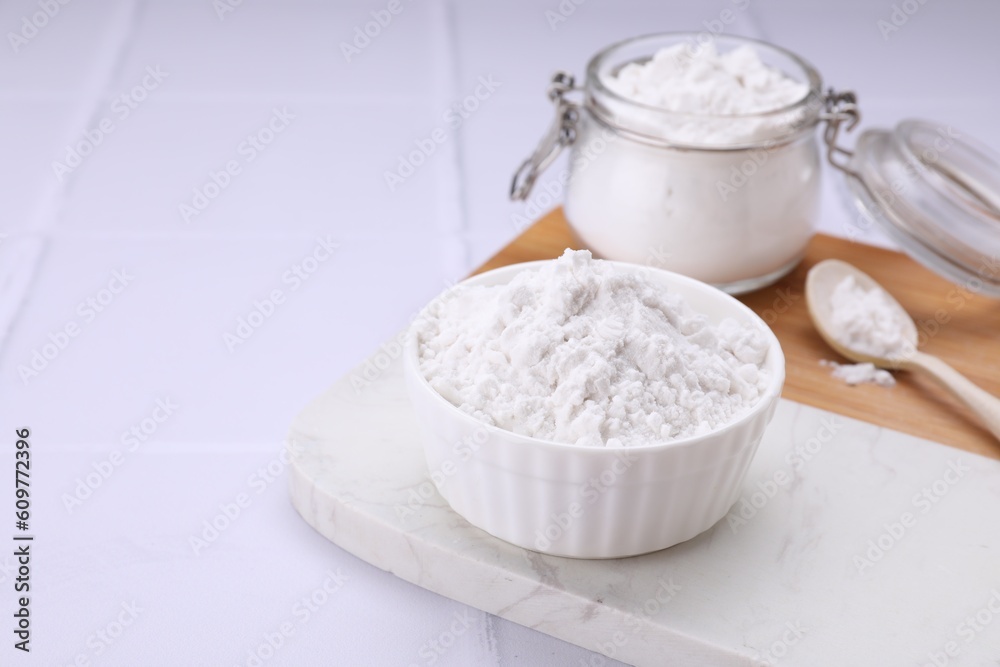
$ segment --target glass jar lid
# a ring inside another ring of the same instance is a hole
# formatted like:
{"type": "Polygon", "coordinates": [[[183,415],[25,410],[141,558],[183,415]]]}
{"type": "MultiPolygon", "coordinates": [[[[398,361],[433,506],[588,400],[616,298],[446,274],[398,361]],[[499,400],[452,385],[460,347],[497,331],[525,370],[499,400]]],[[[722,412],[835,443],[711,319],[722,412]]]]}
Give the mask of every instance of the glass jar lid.
{"type": "Polygon", "coordinates": [[[836,149],[850,158],[844,163],[834,165],[845,172],[848,189],[854,204],[865,218],[877,224],[913,258],[932,270],[972,292],[1000,298],[1000,157],[986,146],[949,126],[918,120],[905,120],[891,130],[870,128],[860,135],[853,152],[836,149]]]}

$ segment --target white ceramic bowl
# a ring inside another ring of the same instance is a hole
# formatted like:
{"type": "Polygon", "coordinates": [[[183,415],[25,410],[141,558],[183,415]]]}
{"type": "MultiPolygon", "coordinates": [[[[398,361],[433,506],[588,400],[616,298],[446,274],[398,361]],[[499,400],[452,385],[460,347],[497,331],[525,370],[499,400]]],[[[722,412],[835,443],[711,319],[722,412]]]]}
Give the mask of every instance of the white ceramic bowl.
{"type": "MultiPolygon", "coordinates": [[[[452,508],[470,523],[503,540],[534,551],[578,558],[617,558],[656,551],[690,539],[718,522],[737,500],[747,470],[775,410],[784,380],[784,357],[775,335],[755,313],[731,296],[700,281],[661,270],[614,262],[619,270],[644,272],[652,281],[684,297],[694,311],[705,314],[713,324],[727,317],[764,332],[770,343],[764,366],[771,382],[756,405],[733,422],[707,434],[644,447],[619,448],[585,447],[523,436],[478,421],[447,401],[431,387],[419,370],[416,331],[410,330],[404,354],[407,388],[422,429],[425,455],[433,482],[452,508]]],[[[503,267],[468,279],[462,285],[496,285],[508,283],[518,272],[541,266],[541,261],[503,267]]]]}

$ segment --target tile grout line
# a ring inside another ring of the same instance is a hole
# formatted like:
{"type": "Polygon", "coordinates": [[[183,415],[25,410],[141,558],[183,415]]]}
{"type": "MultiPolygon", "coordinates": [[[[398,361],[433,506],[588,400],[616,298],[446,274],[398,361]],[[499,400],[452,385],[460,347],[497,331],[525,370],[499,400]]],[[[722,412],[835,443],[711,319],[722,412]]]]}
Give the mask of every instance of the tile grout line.
{"type": "MultiPolygon", "coordinates": [[[[97,58],[90,77],[69,130],[66,134],[66,142],[69,146],[102,118],[100,111],[112,84],[123,66],[125,56],[131,47],[140,14],[137,8],[145,0],[128,0],[113,22],[112,32],[118,32],[121,36],[109,44],[97,58]]],[[[28,227],[30,231],[48,232],[56,221],[63,206],[74,179],[74,172],[61,181],[53,175],[48,192],[42,196],[28,227]]]]}
{"type": "MultiPolygon", "coordinates": [[[[23,230],[28,235],[10,243],[6,236],[4,246],[0,246],[0,254],[4,259],[0,273],[0,323],[0,357],[24,309],[24,305],[44,262],[51,232],[66,201],[72,176],[60,182],[54,175],[39,199],[23,230]]],[[[123,66],[124,58],[134,40],[140,13],[136,7],[145,0],[128,0],[113,22],[112,35],[114,30],[119,30],[119,39],[111,41],[94,63],[93,73],[68,133],[68,143],[79,137],[90,127],[97,115],[110,85],[123,66]]]]}
{"type": "MultiPolygon", "coordinates": [[[[376,104],[411,105],[415,102],[420,103],[437,102],[432,93],[356,92],[312,92],[275,90],[259,92],[179,90],[157,92],[157,97],[176,102],[241,102],[273,102],[278,101],[312,103],[326,103],[339,105],[350,104],[359,106],[376,104]]],[[[0,102],[64,102],[71,101],[71,97],[63,93],[26,91],[0,91],[0,102]]],[[[110,100],[107,91],[102,91],[97,102],[110,100]]]]}
{"type": "MultiPolygon", "coordinates": [[[[316,227],[293,231],[261,229],[257,230],[224,229],[214,230],[178,230],[162,229],[140,230],[126,230],[118,228],[69,230],[63,229],[53,229],[46,233],[47,239],[93,241],[93,240],[166,241],[284,241],[313,241],[329,232],[328,227],[316,227]]],[[[338,238],[342,240],[354,240],[364,242],[381,242],[413,237],[436,239],[453,237],[454,232],[446,230],[430,230],[430,232],[373,232],[359,231],[340,234],[338,238]]],[[[10,238],[19,237],[39,237],[40,233],[23,231],[10,233],[10,238]]]]}
{"type": "Polygon", "coordinates": [[[41,263],[47,244],[43,237],[36,235],[14,241],[5,238],[0,249],[0,305],[0,356],[9,333],[15,326],[18,316],[22,312],[25,298],[41,263]]]}
{"type": "MultiPolygon", "coordinates": [[[[118,18],[121,37],[112,46],[105,50],[103,61],[107,66],[96,68],[98,72],[104,72],[104,75],[96,74],[88,96],[89,108],[86,118],[74,136],[78,137],[89,128],[100,122],[103,117],[101,112],[113,86],[124,68],[126,58],[136,39],[138,28],[147,0],[128,0],[127,7],[118,18]]],[[[64,182],[58,208],[50,215],[49,226],[53,225],[58,217],[59,210],[72,190],[76,178],[75,171],[64,182]]]]}
{"type": "MultiPolygon", "coordinates": [[[[452,131],[452,136],[442,145],[443,159],[436,164],[435,175],[436,205],[440,218],[438,230],[455,235],[458,256],[447,250],[443,261],[447,278],[456,279],[464,276],[468,259],[468,249],[463,247],[467,221],[467,212],[462,192],[466,191],[462,166],[462,126],[452,131]]],[[[432,23],[435,33],[431,40],[434,98],[441,103],[443,121],[447,107],[458,99],[458,78],[457,40],[453,17],[454,11],[449,0],[438,0],[431,5],[432,23]]]]}
{"type": "MultiPolygon", "coordinates": [[[[446,221],[448,231],[457,231],[455,241],[458,258],[447,251],[445,262],[446,278],[460,279],[468,272],[471,259],[471,248],[467,238],[468,224],[467,188],[462,156],[464,124],[455,129],[453,139],[444,145],[447,161],[441,162],[436,174],[435,183],[438,207],[446,221]]],[[[461,74],[457,48],[458,38],[454,7],[451,0],[438,0],[431,7],[435,15],[433,23],[440,33],[440,39],[434,39],[434,65],[435,97],[443,98],[446,105],[458,101],[461,74]]],[[[491,658],[491,664],[501,665],[495,633],[495,624],[491,615],[479,610],[483,620],[482,629],[477,638],[483,651],[491,658]]]]}
{"type": "MultiPolygon", "coordinates": [[[[451,275],[445,277],[457,280],[463,278],[470,270],[472,251],[468,238],[469,207],[466,194],[469,190],[466,183],[465,162],[462,158],[464,123],[455,132],[454,141],[449,142],[447,154],[449,169],[438,175],[438,196],[457,225],[455,248],[460,257],[449,256],[445,258],[451,275]]],[[[461,63],[458,57],[458,31],[453,0],[438,0],[434,7],[440,12],[435,22],[443,28],[444,35],[436,54],[442,61],[435,63],[440,86],[445,94],[446,103],[458,101],[460,95],[461,63]]],[[[486,612],[475,610],[482,615],[483,621],[478,639],[481,647],[494,665],[502,665],[497,641],[495,616],[486,612]]]]}

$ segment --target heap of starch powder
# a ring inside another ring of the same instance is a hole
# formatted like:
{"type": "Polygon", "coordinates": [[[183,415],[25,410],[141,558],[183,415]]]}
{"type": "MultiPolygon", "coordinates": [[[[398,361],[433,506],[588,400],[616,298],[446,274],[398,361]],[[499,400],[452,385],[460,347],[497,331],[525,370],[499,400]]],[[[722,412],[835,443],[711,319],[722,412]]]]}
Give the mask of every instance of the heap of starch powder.
{"type": "Polygon", "coordinates": [[[820,365],[831,368],[831,375],[835,378],[839,379],[852,386],[867,383],[871,383],[885,387],[893,387],[896,383],[895,378],[888,371],[877,368],[871,363],[842,364],[827,360],[821,360],[820,365]]]}
{"type": "Polygon", "coordinates": [[[912,346],[905,337],[905,329],[896,308],[881,290],[867,290],[857,283],[853,276],[848,275],[838,283],[831,295],[831,333],[844,346],[866,355],[883,358],[895,358],[903,356],[912,346]]]}
{"type": "Polygon", "coordinates": [[[785,107],[805,98],[810,86],[790,78],[780,71],[764,64],[753,46],[744,45],[720,55],[711,43],[694,50],[687,44],[680,44],[660,50],[648,61],[628,64],[606,82],[615,92],[633,101],[675,112],[704,115],[734,115],[760,113],[785,107]]]}
{"type": "Polygon", "coordinates": [[[678,295],[658,287],[640,274],[623,272],[585,251],[566,250],[562,257],[537,269],[524,271],[503,287],[460,286],[430,305],[416,324],[421,371],[432,387],[451,403],[483,422],[520,434],[576,445],[620,447],[647,445],[708,432],[730,422],[756,404],[770,381],[762,367],[769,345],[763,330],[745,328],[730,318],[713,327],[678,295]]]}

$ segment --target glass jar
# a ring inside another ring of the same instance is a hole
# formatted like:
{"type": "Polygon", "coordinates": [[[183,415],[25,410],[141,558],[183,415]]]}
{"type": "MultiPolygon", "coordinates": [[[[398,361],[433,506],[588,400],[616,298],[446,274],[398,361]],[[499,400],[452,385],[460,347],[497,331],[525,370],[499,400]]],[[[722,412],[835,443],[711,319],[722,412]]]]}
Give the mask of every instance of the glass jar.
{"type": "Polygon", "coordinates": [[[525,199],[534,180],[564,146],[572,146],[564,210],[571,229],[583,246],[604,258],[650,265],[691,276],[734,294],[767,286],[789,272],[800,261],[814,232],[820,191],[821,155],[816,129],[825,107],[821,80],[815,69],[797,55],[764,42],[736,37],[717,37],[714,41],[720,53],[751,44],[763,63],[804,84],[805,94],[793,104],[761,114],[705,115],[675,112],[637,102],[618,94],[608,82],[627,64],[645,62],[662,49],[684,43],[688,54],[701,47],[695,34],[677,33],[638,37],[608,47],[593,57],[587,68],[582,103],[567,99],[575,87],[572,77],[559,72],[548,91],[557,108],[557,121],[547,137],[514,178],[512,197],[525,199]]]}
{"type": "Polygon", "coordinates": [[[723,53],[750,44],[763,63],[804,85],[802,99],[767,113],[712,116],[679,113],[639,103],[616,93],[608,82],[630,63],[644,63],[663,48],[687,44],[680,57],[692,56],[704,45],[695,34],[675,33],[634,38],[605,48],[590,61],[583,89],[576,88],[572,75],[556,73],[548,93],[557,110],[555,122],[537,148],[514,175],[511,198],[526,200],[534,183],[564,147],[571,147],[570,167],[559,179],[566,187],[565,213],[574,235],[597,256],[659,267],[694,277],[736,294],[763,287],[789,272],[800,260],[813,233],[819,199],[821,154],[815,127],[821,124],[826,159],[844,178],[845,191],[861,228],[876,224],[916,260],[968,291],[1000,299],[1000,154],[949,125],[909,119],[891,129],[867,128],[850,151],[838,144],[842,130],[852,131],[861,119],[854,92],[823,91],[820,76],[805,60],[784,49],[752,39],[719,36],[710,41],[723,53]],[[581,91],[582,101],[568,99],[581,91]]]}

